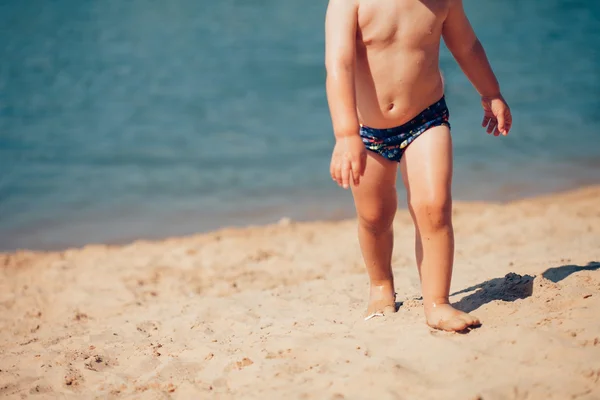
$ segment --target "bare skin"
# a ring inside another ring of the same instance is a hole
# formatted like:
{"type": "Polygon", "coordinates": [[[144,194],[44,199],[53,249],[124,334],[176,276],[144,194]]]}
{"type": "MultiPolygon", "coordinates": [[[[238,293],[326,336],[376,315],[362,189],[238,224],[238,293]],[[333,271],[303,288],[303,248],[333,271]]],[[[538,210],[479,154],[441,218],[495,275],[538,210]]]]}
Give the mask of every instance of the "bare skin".
{"type": "MultiPolygon", "coordinates": [[[[395,295],[392,269],[393,233],[392,224],[397,206],[396,180],[398,164],[366,150],[359,135],[360,124],[379,129],[401,126],[442,97],[444,90],[439,65],[439,46],[442,38],[466,75],[480,94],[484,113],[482,125],[488,133],[507,135],[511,127],[512,117],[484,51],[464,12],[461,0],[330,0],[326,18],[326,58],[328,99],[336,141],[331,160],[331,177],[341,186],[352,190],[359,222],[358,235],[371,286],[367,315],[395,312],[395,295]]],[[[451,215],[452,143],[449,129],[445,126],[437,126],[428,130],[408,146],[400,162],[400,167],[415,228],[415,249],[422,289],[427,323],[434,328],[450,331],[459,331],[481,324],[477,318],[452,307],[448,299],[453,267],[454,239],[451,215]]]]}

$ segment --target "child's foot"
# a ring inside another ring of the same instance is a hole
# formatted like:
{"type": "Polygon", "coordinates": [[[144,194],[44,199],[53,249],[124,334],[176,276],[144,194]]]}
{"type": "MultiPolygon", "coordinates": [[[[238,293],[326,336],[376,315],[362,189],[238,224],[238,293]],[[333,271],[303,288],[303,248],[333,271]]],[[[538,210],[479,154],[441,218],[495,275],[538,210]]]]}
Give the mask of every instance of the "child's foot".
{"type": "Polygon", "coordinates": [[[470,327],[477,327],[481,325],[479,319],[471,315],[454,308],[449,304],[435,304],[429,307],[425,306],[425,311],[427,323],[431,328],[447,331],[462,331],[470,327]]]}
{"type": "Polygon", "coordinates": [[[386,283],[384,284],[371,285],[369,302],[365,319],[366,320],[370,319],[376,316],[382,316],[386,314],[396,313],[395,300],[396,295],[394,290],[393,283],[386,283]]]}

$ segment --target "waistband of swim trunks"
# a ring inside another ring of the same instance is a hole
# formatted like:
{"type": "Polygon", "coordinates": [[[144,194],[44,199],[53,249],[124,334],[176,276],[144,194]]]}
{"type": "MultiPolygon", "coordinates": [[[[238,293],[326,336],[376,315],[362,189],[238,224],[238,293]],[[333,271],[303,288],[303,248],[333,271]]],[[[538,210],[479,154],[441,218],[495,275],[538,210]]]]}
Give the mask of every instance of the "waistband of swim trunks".
{"type": "Polygon", "coordinates": [[[440,99],[423,110],[409,121],[399,126],[388,128],[374,128],[361,124],[360,123],[360,128],[372,132],[385,133],[389,134],[398,131],[411,130],[431,120],[445,116],[448,117],[449,113],[445,99],[445,94],[440,99]]]}

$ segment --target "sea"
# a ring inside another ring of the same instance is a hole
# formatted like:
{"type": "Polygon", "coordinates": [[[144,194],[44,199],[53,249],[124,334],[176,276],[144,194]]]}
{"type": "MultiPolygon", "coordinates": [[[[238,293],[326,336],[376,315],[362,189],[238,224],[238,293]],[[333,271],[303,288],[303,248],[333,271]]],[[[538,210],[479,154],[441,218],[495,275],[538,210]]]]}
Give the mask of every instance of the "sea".
{"type": "MultiPolygon", "coordinates": [[[[329,177],[329,159],[334,142],[325,94],[324,35],[325,0],[167,0],[0,0],[0,252],[19,249],[56,250],[93,243],[111,244],[201,233],[221,228],[275,223],[284,218],[301,221],[345,219],[354,215],[351,193],[336,186],[329,177]]],[[[482,112],[478,95],[444,45],[440,63],[445,78],[447,103],[450,108],[455,158],[453,193],[455,201],[506,201],[600,183],[600,2],[592,0],[464,0],[465,10],[484,47],[513,112],[514,126],[508,138],[494,138],[481,129],[482,112]]],[[[400,208],[406,205],[405,190],[399,185],[400,208]]]]}

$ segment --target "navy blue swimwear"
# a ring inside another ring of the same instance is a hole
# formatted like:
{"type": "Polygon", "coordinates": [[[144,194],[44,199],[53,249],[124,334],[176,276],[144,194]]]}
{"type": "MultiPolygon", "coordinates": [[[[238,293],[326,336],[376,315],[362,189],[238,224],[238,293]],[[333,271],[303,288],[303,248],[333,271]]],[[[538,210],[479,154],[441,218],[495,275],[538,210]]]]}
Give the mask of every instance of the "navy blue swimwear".
{"type": "Polygon", "coordinates": [[[383,129],[377,129],[368,127],[361,125],[360,130],[360,135],[367,149],[373,151],[389,160],[399,162],[408,145],[424,132],[429,129],[436,126],[444,125],[450,128],[449,117],[449,112],[443,95],[440,100],[425,109],[417,116],[410,121],[398,127],[383,129]]]}

